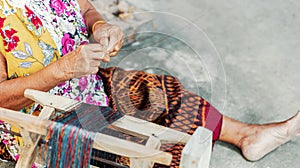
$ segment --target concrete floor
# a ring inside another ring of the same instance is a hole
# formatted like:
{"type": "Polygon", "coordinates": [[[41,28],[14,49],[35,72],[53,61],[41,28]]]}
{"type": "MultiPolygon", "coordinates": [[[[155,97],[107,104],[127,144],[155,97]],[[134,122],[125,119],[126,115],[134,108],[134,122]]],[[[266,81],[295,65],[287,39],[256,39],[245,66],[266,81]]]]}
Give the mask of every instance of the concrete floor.
{"type": "MultiPolygon", "coordinates": [[[[179,0],[166,1],[160,0],[128,0],[138,7],[152,12],[154,20],[153,26],[138,31],[138,42],[123,49],[110,65],[115,65],[130,69],[140,69],[152,72],[160,71],[178,76],[183,82],[187,88],[201,95],[209,100],[224,114],[239,120],[250,123],[263,123],[283,120],[295,114],[299,108],[300,92],[297,87],[300,82],[300,77],[297,73],[300,69],[300,32],[300,3],[296,0],[269,0],[265,1],[257,0],[245,0],[241,1],[229,0],[225,1],[209,0],[189,0],[185,1],[179,0]]],[[[280,147],[258,162],[249,162],[244,159],[237,148],[224,143],[216,143],[211,162],[211,168],[279,168],[283,167],[292,168],[298,168],[300,164],[300,138],[295,138],[290,142],[280,147]]],[[[135,17],[142,17],[143,13],[138,13],[135,17]]]]}
{"type": "MultiPolygon", "coordinates": [[[[138,7],[148,11],[156,11],[151,13],[154,20],[154,24],[144,28],[137,32],[138,42],[123,48],[119,55],[106,66],[115,65],[130,69],[142,69],[150,72],[165,73],[176,75],[188,89],[199,94],[207,99],[224,114],[239,120],[250,123],[263,123],[283,120],[293,115],[299,109],[300,93],[296,88],[300,82],[300,77],[297,73],[300,69],[300,46],[300,32],[300,2],[296,0],[244,0],[240,1],[234,0],[221,1],[217,0],[174,0],[170,1],[162,0],[128,0],[138,7]]],[[[215,146],[211,162],[211,168],[298,168],[300,164],[300,138],[296,138],[282,146],[258,162],[248,162],[241,155],[238,149],[230,145],[218,142],[215,146]]],[[[134,16],[141,19],[144,13],[139,13],[134,16]]]]}

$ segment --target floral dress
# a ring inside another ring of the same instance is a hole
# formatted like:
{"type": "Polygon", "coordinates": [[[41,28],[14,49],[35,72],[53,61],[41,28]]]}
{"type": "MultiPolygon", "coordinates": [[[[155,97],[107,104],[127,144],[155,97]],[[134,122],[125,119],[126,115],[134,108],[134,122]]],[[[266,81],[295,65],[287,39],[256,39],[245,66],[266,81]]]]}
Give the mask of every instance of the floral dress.
{"type": "MultiPolygon", "coordinates": [[[[77,0],[24,0],[20,1],[14,0],[0,0],[0,51],[6,58],[8,79],[12,79],[27,76],[40,70],[51,63],[80,46],[88,43],[88,36],[86,28],[77,0]]],[[[90,104],[104,106],[108,106],[108,98],[104,92],[102,80],[99,75],[94,74],[66,81],[60,84],[49,91],[50,93],[67,97],[90,104]]],[[[0,159],[5,160],[18,160],[19,146],[23,144],[21,138],[10,133],[13,132],[18,132],[18,129],[4,121],[0,121],[0,159]]],[[[39,105],[33,104],[21,110],[22,112],[32,114],[39,105]]]]}

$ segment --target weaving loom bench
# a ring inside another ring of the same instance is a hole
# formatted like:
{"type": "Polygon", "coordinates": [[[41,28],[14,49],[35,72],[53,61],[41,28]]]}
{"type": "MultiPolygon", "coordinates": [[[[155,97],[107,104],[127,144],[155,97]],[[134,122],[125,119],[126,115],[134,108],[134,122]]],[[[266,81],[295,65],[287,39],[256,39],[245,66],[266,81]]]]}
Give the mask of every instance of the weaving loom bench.
{"type": "MultiPolygon", "coordinates": [[[[208,168],[211,151],[211,132],[203,128],[198,128],[196,132],[192,136],[188,134],[184,133],[165,127],[127,115],[123,115],[122,117],[106,126],[111,129],[148,140],[145,145],[140,144],[101,133],[95,133],[93,147],[94,148],[102,151],[111,153],[130,158],[130,167],[137,168],[152,168],[155,162],[164,165],[169,165],[172,159],[172,155],[168,153],[159,150],[162,143],[163,144],[172,144],[181,143],[186,144],[181,158],[180,167],[183,168],[208,168]]],[[[28,114],[24,114],[16,111],[0,108],[0,119],[19,127],[24,143],[16,168],[30,168],[37,156],[37,146],[39,142],[47,132],[47,127],[51,122],[49,119],[57,110],[70,111],[82,103],[64,97],[52,95],[44,92],[28,89],[24,93],[25,97],[29,98],[44,106],[39,116],[33,116],[28,114]],[[34,139],[29,135],[32,133],[39,135],[38,138],[34,139]]]]}

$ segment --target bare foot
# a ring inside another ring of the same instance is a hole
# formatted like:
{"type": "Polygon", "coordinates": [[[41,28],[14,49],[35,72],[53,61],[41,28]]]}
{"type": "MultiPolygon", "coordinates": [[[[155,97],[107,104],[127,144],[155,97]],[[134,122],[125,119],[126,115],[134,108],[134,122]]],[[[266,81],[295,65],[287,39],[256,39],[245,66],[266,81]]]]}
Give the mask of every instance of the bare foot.
{"type": "Polygon", "coordinates": [[[300,110],[294,117],[293,117],[283,122],[277,123],[268,124],[260,125],[249,125],[244,138],[241,139],[240,143],[240,147],[245,158],[251,161],[255,161],[260,159],[270,152],[272,151],[281,145],[287,142],[296,136],[300,135],[300,110]]]}

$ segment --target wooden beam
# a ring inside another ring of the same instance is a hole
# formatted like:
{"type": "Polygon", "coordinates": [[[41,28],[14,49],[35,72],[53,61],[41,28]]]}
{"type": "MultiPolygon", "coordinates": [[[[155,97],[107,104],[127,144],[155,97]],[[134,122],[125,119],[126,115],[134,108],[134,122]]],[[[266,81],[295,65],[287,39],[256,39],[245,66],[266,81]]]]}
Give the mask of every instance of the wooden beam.
{"type": "Polygon", "coordinates": [[[120,139],[103,134],[99,134],[97,133],[95,138],[94,145],[95,148],[108,152],[113,153],[131,158],[136,158],[136,159],[140,158],[146,160],[165,165],[170,165],[172,158],[172,154],[153,149],[150,147],[146,147],[142,145],[138,144],[128,141],[120,139]]]}
{"type": "MultiPolygon", "coordinates": [[[[179,143],[183,143],[183,144],[187,143],[191,136],[191,135],[162,126],[150,122],[126,115],[118,120],[112,123],[111,126],[116,129],[125,133],[133,135],[142,138],[146,139],[151,136],[158,138],[162,144],[179,143]]],[[[30,89],[26,89],[25,96],[35,101],[44,105],[58,109],[67,111],[71,108],[76,106],[80,102],[64,97],[60,96],[52,95],[48,93],[30,89]]]]}
{"type": "Polygon", "coordinates": [[[212,131],[202,127],[198,127],[191,138],[185,146],[181,154],[180,168],[200,168],[198,167],[205,168],[209,168],[210,159],[212,150],[212,131]]]}
{"type": "Polygon", "coordinates": [[[56,109],[62,110],[69,111],[78,106],[79,104],[80,106],[80,102],[61,96],[54,95],[44,92],[30,89],[26,89],[24,93],[24,96],[31,99],[44,106],[53,107],[56,109]]]}
{"type": "Polygon", "coordinates": [[[186,144],[192,135],[178,131],[153,123],[143,120],[130,116],[125,115],[125,116],[112,123],[112,127],[125,133],[134,135],[139,137],[143,136],[148,137],[152,136],[160,140],[162,144],[174,144],[181,143],[186,144]]]}
{"type": "MultiPolygon", "coordinates": [[[[19,168],[30,167],[32,166],[36,158],[37,154],[37,148],[38,144],[42,137],[40,134],[35,141],[34,143],[29,133],[29,132],[23,129],[21,129],[21,134],[24,142],[24,146],[22,147],[19,159],[16,164],[15,168],[19,168]]],[[[50,107],[44,106],[44,107],[38,117],[39,120],[48,120],[53,112],[55,111],[55,109],[50,107]]]]}
{"type": "MultiPolygon", "coordinates": [[[[39,141],[39,139],[37,139],[35,143],[36,144],[30,145],[23,144],[25,145],[22,147],[20,155],[19,160],[18,160],[16,165],[15,168],[21,168],[32,167],[33,164],[36,158],[37,152],[36,146],[37,148],[39,141]]],[[[23,136],[22,138],[24,139],[23,136]]]]}
{"type": "MultiPolygon", "coordinates": [[[[172,155],[168,153],[157,150],[138,144],[110,136],[104,134],[96,133],[94,140],[94,144],[93,147],[100,150],[113,153],[127,157],[140,158],[144,158],[145,160],[149,160],[160,164],[169,165],[172,159],[172,155]]],[[[39,120],[38,117],[33,116],[15,111],[6,109],[0,108],[0,119],[15,125],[30,132],[42,135],[46,135],[47,129],[48,124],[49,126],[50,121],[44,120],[39,120]]]]}
{"type": "Polygon", "coordinates": [[[49,120],[49,119],[54,112],[55,112],[55,108],[47,106],[44,106],[41,112],[38,117],[39,120],[49,120]]]}
{"type": "MultiPolygon", "coordinates": [[[[143,158],[130,158],[130,168],[152,168],[154,164],[154,162],[142,159],[143,158]]],[[[161,144],[160,140],[152,136],[150,136],[145,146],[148,147],[150,147],[154,149],[158,149],[159,150],[161,146],[161,144]]]]}
{"type": "Polygon", "coordinates": [[[50,122],[46,120],[38,120],[36,116],[32,116],[27,114],[21,113],[20,112],[2,108],[0,106],[0,119],[16,126],[20,128],[20,129],[24,129],[30,132],[37,133],[37,134],[46,135],[47,129],[47,124],[50,122]]]}

